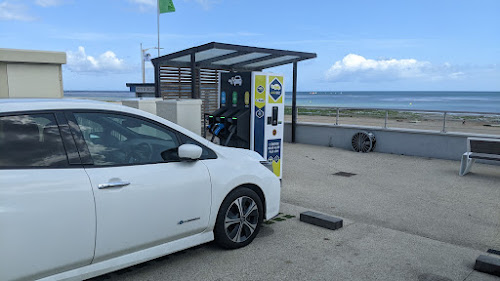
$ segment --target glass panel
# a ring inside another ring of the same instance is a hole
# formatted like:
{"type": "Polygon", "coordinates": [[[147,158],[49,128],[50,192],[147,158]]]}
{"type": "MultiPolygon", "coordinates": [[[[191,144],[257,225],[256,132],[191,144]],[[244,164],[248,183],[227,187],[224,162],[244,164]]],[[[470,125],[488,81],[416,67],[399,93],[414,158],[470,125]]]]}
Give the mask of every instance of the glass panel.
{"type": "Polygon", "coordinates": [[[184,55],[186,56],[182,56],[171,60],[171,61],[180,62],[189,62],[190,60],[190,55],[184,55]]]}
{"type": "Polygon", "coordinates": [[[284,56],[276,58],[263,61],[250,64],[246,66],[251,68],[256,67],[266,66],[267,65],[276,63],[293,59],[300,58],[297,56],[288,55],[284,56]]]}
{"type": "Polygon", "coordinates": [[[66,154],[55,118],[52,114],[34,114],[32,115],[23,115],[0,117],[0,167],[65,167],[68,163],[66,154]]]}
{"type": "Polygon", "coordinates": [[[95,165],[101,166],[116,165],[134,164],[157,163],[166,161],[174,161],[178,160],[177,151],[178,141],[175,133],[167,129],[142,119],[123,115],[99,113],[76,113],[75,117],[86,142],[95,165]]]}
{"type": "Polygon", "coordinates": [[[253,52],[255,53],[251,53],[239,56],[232,58],[230,58],[214,62],[213,63],[213,64],[224,65],[230,65],[246,61],[263,57],[270,55],[266,53],[261,53],[253,52]]]}
{"type": "Polygon", "coordinates": [[[217,49],[212,49],[200,52],[199,52],[195,54],[196,61],[198,62],[216,57],[221,56],[232,53],[233,53],[237,52],[233,50],[217,49]]]}
{"type": "MultiPolygon", "coordinates": [[[[236,52],[236,51],[232,50],[218,49],[209,49],[211,50],[207,50],[195,53],[195,60],[198,62],[208,59],[236,52]]],[[[172,60],[172,61],[179,62],[190,62],[191,58],[191,55],[186,55],[173,59],[172,60]]]]}

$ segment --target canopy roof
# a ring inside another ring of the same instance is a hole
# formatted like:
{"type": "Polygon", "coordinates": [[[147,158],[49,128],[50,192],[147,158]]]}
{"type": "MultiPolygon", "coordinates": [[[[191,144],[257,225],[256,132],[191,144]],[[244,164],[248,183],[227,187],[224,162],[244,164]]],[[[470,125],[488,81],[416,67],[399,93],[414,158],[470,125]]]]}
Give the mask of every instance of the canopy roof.
{"type": "Polygon", "coordinates": [[[225,70],[238,71],[259,71],[268,68],[309,59],[316,58],[316,53],[309,53],[263,48],[213,42],[199,46],[194,47],[159,57],[152,60],[153,65],[180,67],[192,67],[194,65],[201,68],[225,70]]]}

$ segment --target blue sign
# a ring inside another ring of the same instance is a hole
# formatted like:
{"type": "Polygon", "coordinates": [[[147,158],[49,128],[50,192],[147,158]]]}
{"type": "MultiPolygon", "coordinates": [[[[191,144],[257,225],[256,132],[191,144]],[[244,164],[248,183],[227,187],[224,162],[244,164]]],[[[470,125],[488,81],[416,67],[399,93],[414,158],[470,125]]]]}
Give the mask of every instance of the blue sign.
{"type": "Polygon", "coordinates": [[[273,161],[277,163],[279,162],[281,153],[281,139],[275,139],[271,140],[268,140],[267,147],[267,156],[269,161],[273,161]]]}
{"type": "Polygon", "coordinates": [[[279,80],[275,78],[270,84],[270,90],[269,88],[270,95],[272,98],[272,99],[276,101],[281,97],[282,93],[282,86],[279,80]]]}
{"type": "Polygon", "coordinates": [[[221,105],[225,105],[226,101],[226,93],[223,91],[222,90],[221,97],[221,105]]]}
{"type": "Polygon", "coordinates": [[[261,108],[256,107],[255,105],[254,127],[254,150],[260,154],[262,156],[264,156],[264,146],[265,142],[264,140],[265,126],[265,122],[264,118],[261,118],[264,116],[265,106],[261,108]]]}
{"type": "Polygon", "coordinates": [[[260,118],[264,117],[265,114],[263,110],[261,109],[257,109],[255,113],[256,117],[260,118]]]}

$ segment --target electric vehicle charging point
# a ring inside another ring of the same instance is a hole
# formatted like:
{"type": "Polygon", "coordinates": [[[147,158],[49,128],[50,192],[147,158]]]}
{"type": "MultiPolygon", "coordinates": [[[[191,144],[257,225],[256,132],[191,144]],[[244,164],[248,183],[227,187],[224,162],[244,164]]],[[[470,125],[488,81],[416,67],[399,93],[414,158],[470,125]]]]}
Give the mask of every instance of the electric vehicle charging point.
{"type": "Polygon", "coordinates": [[[273,171],[280,179],[282,172],[284,121],[284,75],[261,72],[230,72],[220,74],[220,84],[219,92],[220,108],[214,112],[208,115],[208,124],[207,128],[212,134],[212,142],[216,136],[222,145],[244,148],[256,151],[267,160],[272,163],[273,171]]]}
{"type": "Polygon", "coordinates": [[[155,96],[171,99],[188,98],[203,100],[202,111],[205,122],[204,133],[208,132],[212,134],[212,140],[219,139],[221,145],[233,146],[255,150],[262,155],[265,159],[272,160],[273,171],[281,178],[281,171],[283,150],[285,83],[283,75],[261,72],[265,69],[293,63],[292,90],[292,120],[291,141],[295,143],[295,133],[297,117],[296,104],[297,80],[297,65],[300,61],[316,58],[316,53],[299,52],[212,42],[152,59],[155,71],[155,96]]]}
{"type": "Polygon", "coordinates": [[[285,98],[284,85],[284,75],[259,72],[252,72],[252,98],[253,104],[251,114],[252,118],[251,123],[251,149],[257,152],[272,163],[273,171],[281,180],[282,171],[284,124],[284,102],[285,98]]]}

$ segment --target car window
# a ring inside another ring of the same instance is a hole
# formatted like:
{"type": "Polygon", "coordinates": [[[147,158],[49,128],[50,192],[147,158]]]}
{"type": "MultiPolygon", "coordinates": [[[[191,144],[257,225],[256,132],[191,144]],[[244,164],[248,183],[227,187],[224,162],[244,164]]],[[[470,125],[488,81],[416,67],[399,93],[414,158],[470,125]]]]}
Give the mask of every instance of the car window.
{"type": "Polygon", "coordinates": [[[202,149],[202,154],[200,158],[201,160],[212,159],[216,159],[217,157],[217,155],[210,149],[203,145],[197,141],[182,134],[180,134],[179,133],[182,144],[194,144],[200,146],[202,149]]]}
{"type": "Polygon", "coordinates": [[[175,133],[152,122],[142,119],[126,115],[102,113],[74,113],[76,120],[86,142],[92,158],[94,165],[103,166],[137,164],[156,163],[168,161],[179,161],[177,150],[179,143],[175,133]]]}
{"type": "Polygon", "coordinates": [[[53,114],[30,114],[28,115],[17,115],[0,117],[0,167],[63,167],[68,165],[66,154],[57,123],[53,114]]]}

